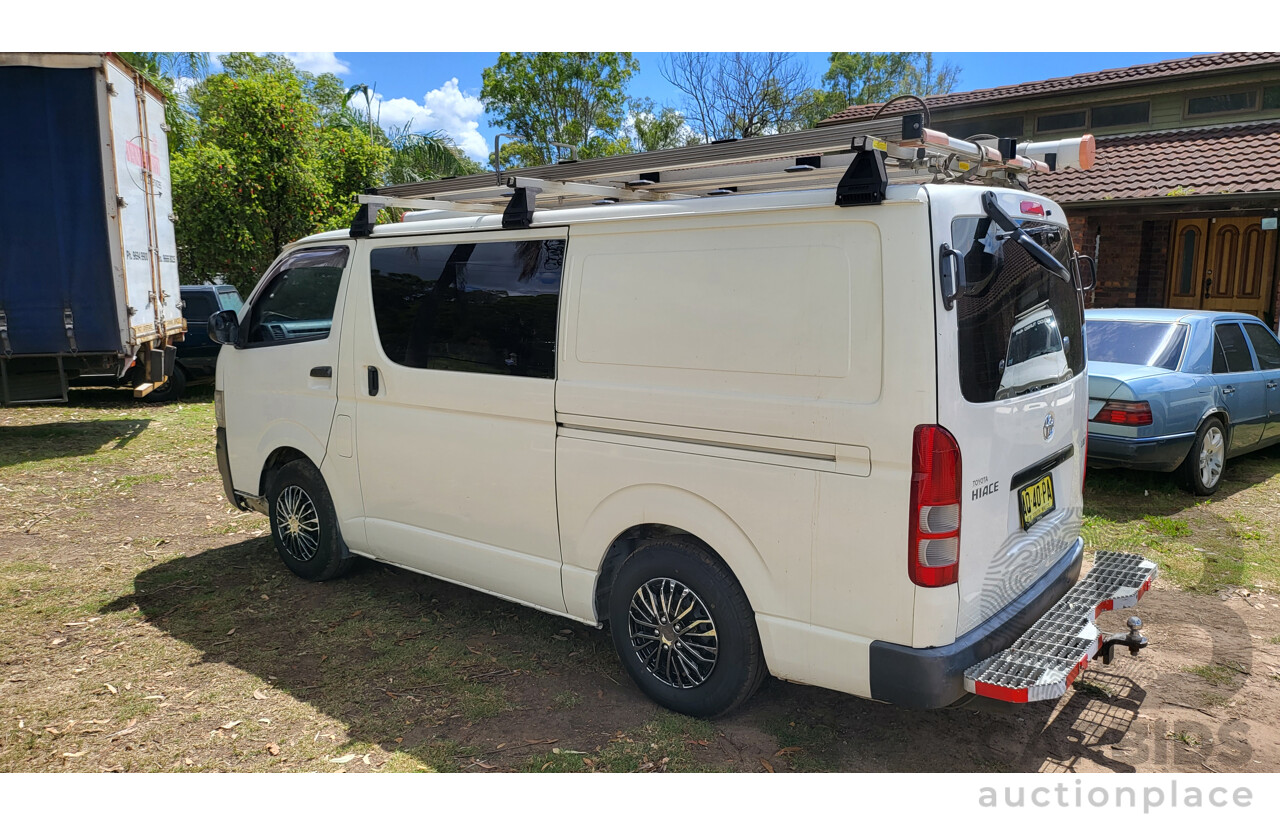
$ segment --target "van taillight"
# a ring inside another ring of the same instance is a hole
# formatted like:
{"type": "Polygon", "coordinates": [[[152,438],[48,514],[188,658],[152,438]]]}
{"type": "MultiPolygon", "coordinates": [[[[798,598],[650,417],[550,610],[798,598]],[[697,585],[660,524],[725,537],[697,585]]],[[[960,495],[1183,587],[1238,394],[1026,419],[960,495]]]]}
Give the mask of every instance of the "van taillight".
{"type": "Polygon", "coordinates": [[[1135,426],[1144,426],[1154,423],[1149,402],[1144,401],[1134,402],[1108,401],[1092,420],[1101,423],[1135,426]]]}
{"type": "Polygon", "coordinates": [[[957,443],[947,429],[934,425],[921,425],[915,429],[913,443],[909,539],[909,576],[915,584],[926,587],[939,587],[955,583],[958,579],[958,558],[960,531],[961,454],[957,443]]]}

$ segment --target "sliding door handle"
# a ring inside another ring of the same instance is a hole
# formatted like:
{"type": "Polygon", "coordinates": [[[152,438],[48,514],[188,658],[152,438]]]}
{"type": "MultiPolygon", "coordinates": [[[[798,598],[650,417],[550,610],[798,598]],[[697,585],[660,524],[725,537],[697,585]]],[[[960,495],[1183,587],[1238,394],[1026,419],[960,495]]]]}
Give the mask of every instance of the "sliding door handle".
{"type": "Polygon", "coordinates": [[[379,373],[377,368],[373,366],[367,367],[368,389],[369,396],[377,396],[379,392],[379,373]]]}
{"type": "Polygon", "coordinates": [[[310,377],[317,378],[332,378],[332,366],[317,366],[310,369],[310,377]]]}

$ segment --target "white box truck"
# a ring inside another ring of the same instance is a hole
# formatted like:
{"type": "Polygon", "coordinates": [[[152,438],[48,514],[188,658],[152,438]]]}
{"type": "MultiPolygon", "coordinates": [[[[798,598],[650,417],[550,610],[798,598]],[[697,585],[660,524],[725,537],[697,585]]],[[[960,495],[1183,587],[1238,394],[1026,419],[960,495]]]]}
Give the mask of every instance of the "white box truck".
{"type": "Polygon", "coordinates": [[[65,401],[71,383],[133,386],[135,395],[146,395],[172,375],[176,343],[185,334],[180,295],[163,93],[124,61],[111,54],[0,53],[0,95],[7,109],[0,121],[0,226],[5,227],[5,240],[0,246],[0,404],[65,401]]]}

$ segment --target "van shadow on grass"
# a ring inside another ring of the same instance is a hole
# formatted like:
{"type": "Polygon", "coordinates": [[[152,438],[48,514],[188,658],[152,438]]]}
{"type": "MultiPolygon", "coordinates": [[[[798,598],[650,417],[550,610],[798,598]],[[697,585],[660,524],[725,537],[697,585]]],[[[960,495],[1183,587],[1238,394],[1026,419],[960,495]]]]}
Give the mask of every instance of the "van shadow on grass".
{"type": "MultiPolygon", "coordinates": [[[[269,538],[258,538],[173,559],[145,569],[134,580],[134,593],[102,607],[103,614],[137,608],[148,623],[199,651],[204,661],[225,663],[253,675],[345,725],[352,743],[376,744],[388,752],[405,751],[441,770],[466,766],[460,759],[483,755],[505,743],[576,738],[595,746],[619,731],[652,721],[656,710],[627,679],[618,664],[606,633],[438,580],[372,562],[362,562],[350,576],[333,582],[314,583],[295,578],[281,563],[269,538]]],[[[523,759],[536,749],[516,752],[523,759]]]]}
{"type": "Polygon", "coordinates": [[[143,432],[152,421],[148,418],[110,420],[106,419],[80,422],[61,422],[16,426],[0,426],[0,468],[31,462],[88,455],[107,447],[113,450],[123,449],[143,432]]]}

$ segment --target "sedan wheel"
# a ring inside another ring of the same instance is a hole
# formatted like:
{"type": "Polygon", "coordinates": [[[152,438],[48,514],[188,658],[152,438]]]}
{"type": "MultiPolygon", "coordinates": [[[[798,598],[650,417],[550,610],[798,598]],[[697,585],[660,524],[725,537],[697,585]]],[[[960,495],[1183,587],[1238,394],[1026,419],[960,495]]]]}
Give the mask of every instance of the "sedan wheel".
{"type": "Polygon", "coordinates": [[[1222,481],[1225,467],[1227,438],[1225,429],[1221,419],[1211,418],[1202,424],[1198,431],[1187,456],[1178,470],[1179,481],[1188,491],[1198,495],[1210,495],[1217,491],[1222,481]]]}
{"type": "Polygon", "coordinates": [[[1213,426],[1206,432],[1206,436],[1202,441],[1199,463],[1200,481],[1205,488],[1216,488],[1220,480],[1225,460],[1225,444],[1222,432],[1219,427],[1213,426]]]}

